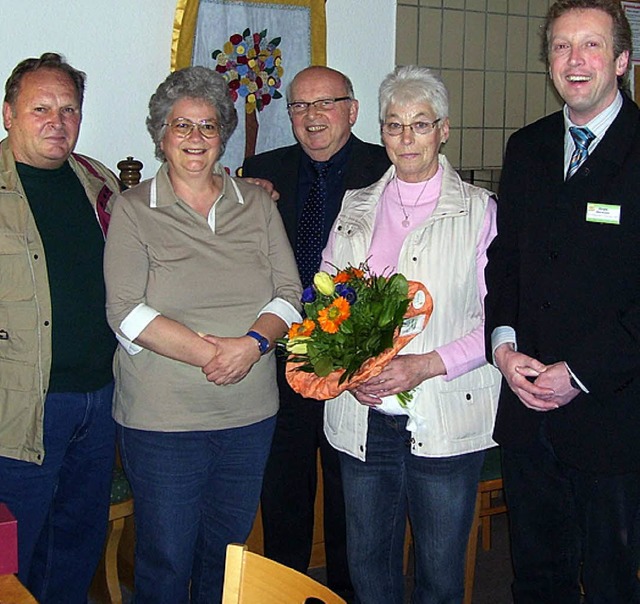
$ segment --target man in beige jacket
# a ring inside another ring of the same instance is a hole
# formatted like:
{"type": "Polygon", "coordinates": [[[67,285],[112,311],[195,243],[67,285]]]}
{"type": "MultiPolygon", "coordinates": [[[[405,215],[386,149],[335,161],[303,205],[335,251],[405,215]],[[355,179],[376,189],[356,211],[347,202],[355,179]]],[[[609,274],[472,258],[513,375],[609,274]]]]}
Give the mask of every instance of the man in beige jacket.
{"type": "Polygon", "coordinates": [[[18,521],[19,578],[41,603],[83,604],[100,556],[107,526],[115,434],[111,413],[113,383],[111,363],[116,342],[105,320],[102,256],[112,194],[119,190],[118,180],[101,163],[73,153],[81,121],[85,74],[68,65],[60,55],[49,53],[20,62],[7,80],[2,119],[9,136],[0,143],[0,390],[0,500],[8,505],[18,521]]]}

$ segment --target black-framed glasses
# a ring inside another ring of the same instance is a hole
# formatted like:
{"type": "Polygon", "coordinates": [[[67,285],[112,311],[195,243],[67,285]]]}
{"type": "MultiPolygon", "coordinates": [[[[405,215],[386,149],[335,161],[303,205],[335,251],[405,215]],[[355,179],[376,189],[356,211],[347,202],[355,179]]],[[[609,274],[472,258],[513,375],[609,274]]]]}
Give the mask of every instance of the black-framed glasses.
{"type": "Polygon", "coordinates": [[[202,120],[196,123],[186,118],[179,117],[174,119],[169,123],[164,123],[163,125],[170,128],[173,134],[180,138],[185,138],[191,135],[196,127],[200,133],[204,138],[211,139],[219,136],[221,132],[222,128],[217,122],[210,120],[202,120]]]}
{"type": "Polygon", "coordinates": [[[295,101],[286,104],[290,113],[299,115],[307,112],[312,105],[317,111],[331,111],[335,108],[335,104],[340,101],[353,100],[350,96],[342,96],[342,97],[319,99],[313,102],[295,101]]]}
{"type": "Polygon", "coordinates": [[[429,134],[434,131],[441,119],[439,118],[432,122],[424,121],[418,121],[408,124],[402,124],[398,122],[386,122],[381,125],[382,132],[390,136],[399,136],[404,133],[405,128],[410,128],[416,135],[424,135],[429,134]]]}

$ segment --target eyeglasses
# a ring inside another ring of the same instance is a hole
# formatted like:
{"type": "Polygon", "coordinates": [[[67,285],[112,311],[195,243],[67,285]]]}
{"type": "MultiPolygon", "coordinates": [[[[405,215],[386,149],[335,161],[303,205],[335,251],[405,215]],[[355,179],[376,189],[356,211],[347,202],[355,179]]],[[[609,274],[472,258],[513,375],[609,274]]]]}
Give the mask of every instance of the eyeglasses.
{"type": "Polygon", "coordinates": [[[410,124],[403,124],[396,122],[387,122],[382,124],[382,132],[390,136],[399,136],[404,133],[405,128],[410,128],[412,132],[418,135],[424,135],[429,134],[434,131],[441,119],[439,118],[432,122],[422,121],[417,121],[410,124]]]}
{"type": "Polygon", "coordinates": [[[186,118],[174,118],[170,123],[164,123],[163,126],[168,126],[174,135],[180,138],[186,138],[190,136],[196,127],[204,138],[211,139],[219,136],[221,132],[222,128],[216,121],[204,120],[196,123],[186,118]]]}
{"type": "Polygon", "coordinates": [[[287,103],[287,108],[290,113],[298,115],[305,113],[309,110],[310,106],[312,106],[318,111],[326,112],[334,110],[337,102],[349,100],[354,100],[349,96],[343,96],[343,97],[320,99],[312,102],[298,101],[287,103]]]}

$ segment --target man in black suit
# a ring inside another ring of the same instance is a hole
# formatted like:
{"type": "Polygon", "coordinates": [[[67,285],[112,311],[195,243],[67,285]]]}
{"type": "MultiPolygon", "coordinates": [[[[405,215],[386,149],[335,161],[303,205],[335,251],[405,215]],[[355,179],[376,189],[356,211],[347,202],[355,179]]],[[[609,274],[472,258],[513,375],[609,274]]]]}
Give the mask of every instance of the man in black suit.
{"type": "MultiPolygon", "coordinates": [[[[312,163],[327,165],[326,192],[323,208],[321,243],[325,245],[331,227],[338,213],[345,190],[365,187],[379,179],[390,164],[383,147],[362,142],[350,132],[358,116],[358,105],[350,80],[340,72],[326,67],[313,66],[305,69],[295,76],[287,91],[288,110],[297,144],[261,154],[246,160],[243,167],[243,176],[270,180],[281,195],[278,204],[292,247],[299,253],[298,229],[300,215],[317,176],[312,163]]],[[[324,532],[328,585],[336,591],[348,594],[351,589],[346,557],[344,506],[338,457],[323,435],[323,403],[300,396],[289,387],[284,376],[284,363],[280,360],[278,370],[281,405],[271,452],[265,474],[261,501],[264,530],[265,555],[305,573],[310,561],[313,532],[317,452],[320,448],[324,487],[324,532]]],[[[319,254],[312,262],[316,271],[319,266],[320,258],[319,254]]]]}
{"type": "Polygon", "coordinates": [[[640,499],[640,110],[618,89],[630,62],[631,30],[618,0],[558,0],[548,11],[545,27],[544,52],[553,84],[565,102],[564,109],[514,133],[508,143],[499,192],[498,235],[488,251],[486,317],[488,356],[504,374],[494,437],[502,445],[504,481],[510,512],[515,603],[571,604],[580,602],[580,581],[586,593],[586,602],[638,602],[637,561],[633,559],[634,519],[640,499]]]}

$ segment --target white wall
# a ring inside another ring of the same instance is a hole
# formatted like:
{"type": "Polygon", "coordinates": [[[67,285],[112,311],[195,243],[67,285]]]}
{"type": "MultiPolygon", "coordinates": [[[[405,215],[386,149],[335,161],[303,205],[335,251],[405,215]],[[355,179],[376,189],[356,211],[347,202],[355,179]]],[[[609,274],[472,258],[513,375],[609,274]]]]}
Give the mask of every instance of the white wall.
{"type": "Polygon", "coordinates": [[[384,76],[395,68],[396,22],[396,0],[326,0],[327,24],[327,64],[347,74],[353,82],[356,96],[360,102],[359,118],[354,130],[355,134],[366,141],[380,143],[377,100],[378,88],[384,76]]]}
{"type": "MultiPolygon", "coordinates": [[[[73,66],[86,72],[88,77],[84,108],[84,118],[77,150],[100,159],[115,170],[117,162],[128,155],[134,155],[145,164],[144,177],[150,177],[157,167],[152,144],[145,127],[148,99],[169,71],[171,38],[175,0],[23,0],[16,2],[0,1],[0,38],[2,45],[0,56],[0,81],[4,84],[12,69],[20,60],[50,51],[61,52],[73,66]]],[[[395,49],[395,0],[326,0],[328,64],[346,73],[352,78],[361,106],[360,118],[354,132],[364,139],[379,143],[376,109],[377,87],[384,75],[393,68],[395,49]]]]}

